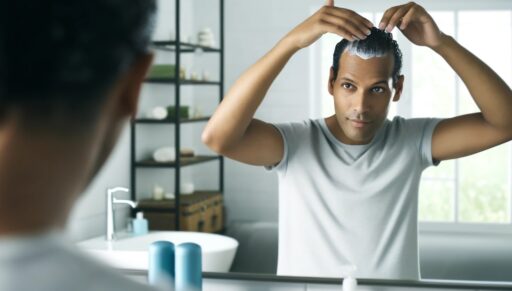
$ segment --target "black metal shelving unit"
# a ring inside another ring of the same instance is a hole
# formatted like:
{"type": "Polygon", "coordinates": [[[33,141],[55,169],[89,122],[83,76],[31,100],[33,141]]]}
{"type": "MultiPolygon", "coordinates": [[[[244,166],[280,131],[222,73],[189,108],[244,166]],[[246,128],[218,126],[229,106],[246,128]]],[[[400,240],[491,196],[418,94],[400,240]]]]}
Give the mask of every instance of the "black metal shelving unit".
{"type": "MultiPolygon", "coordinates": [[[[180,106],[180,86],[218,86],[219,98],[219,104],[223,99],[224,76],[224,0],[219,0],[219,14],[220,26],[219,36],[220,40],[219,47],[216,48],[181,42],[180,31],[181,26],[180,19],[180,0],[175,0],[175,31],[176,41],[153,41],[152,46],[157,50],[170,51],[175,53],[175,72],[174,76],[180,76],[179,72],[180,68],[180,57],[182,53],[193,53],[200,49],[205,53],[214,53],[219,54],[219,81],[205,81],[183,80],[179,78],[149,78],[144,81],[148,83],[155,83],[174,86],[175,94],[175,110],[174,119],[154,120],[155,119],[137,118],[132,120],[130,125],[131,129],[131,154],[131,167],[130,171],[131,181],[131,199],[136,202],[137,198],[136,181],[137,170],[147,168],[174,168],[175,190],[175,208],[172,210],[166,210],[175,214],[175,229],[180,231],[180,195],[181,167],[190,166],[207,162],[218,161],[219,165],[219,193],[224,194],[224,160],[222,156],[206,156],[180,157],[181,141],[180,142],[181,124],[204,122],[208,121],[210,117],[192,118],[180,118],[179,110],[180,106]],[[154,162],[152,159],[136,161],[136,132],[138,124],[163,124],[175,126],[175,140],[176,158],[175,162],[163,163],[154,162]]],[[[132,217],[136,211],[133,209],[132,217]]]]}

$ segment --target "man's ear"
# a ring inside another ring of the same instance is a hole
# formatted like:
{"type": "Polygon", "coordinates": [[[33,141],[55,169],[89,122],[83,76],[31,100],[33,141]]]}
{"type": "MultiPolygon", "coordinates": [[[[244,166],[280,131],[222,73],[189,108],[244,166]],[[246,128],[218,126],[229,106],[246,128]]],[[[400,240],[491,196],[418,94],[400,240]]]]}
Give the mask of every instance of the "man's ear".
{"type": "Polygon", "coordinates": [[[395,91],[392,101],[395,102],[399,101],[400,98],[403,91],[404,77],[404,75],[400,75],[395,85],[394,91],[395,91]]]}
{"type": "Polygon", "coordinates": [[[154,57],[153,53],[145,53],[137,57],[125,74],[123,78],[122,88],[120,93],[119,104],[122,114],[133,117],[135,117],[137,113],[139,97],[142,85],[146,77],[154,57]]]}
{"type": "Polygon", "coordinates": [[[334,77],[334,69],[331,65],[330,72],[328,83],[328,91],[332,96],[333,94],[333,88],[335,80],[334,77]]]}

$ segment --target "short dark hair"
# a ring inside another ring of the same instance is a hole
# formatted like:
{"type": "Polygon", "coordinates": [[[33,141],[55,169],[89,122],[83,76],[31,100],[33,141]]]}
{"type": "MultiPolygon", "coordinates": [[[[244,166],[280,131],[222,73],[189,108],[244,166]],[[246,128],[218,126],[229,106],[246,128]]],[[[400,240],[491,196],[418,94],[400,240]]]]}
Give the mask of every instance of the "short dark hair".
{"type": "Polygon", "coordinates": [[[363,54],[371,56],[383,56],[390,52],[394,55],[394,64],[392,73],[393,85],[394,87],[400,75],[402,64],[402,54],[397,42],[393,38],[391,33],[388,33],[375,27],[371,28],[371,34],[364,40],[349,41],[346,39],[342,39],[335,47],[333,55],[333,62],[332,66],[334,71],[334,79],[336,79],[339,67],[339,60],[343,52],[348,48],[351,52],[363,54]]]}
{"type": "Polygon", "coordinates": [[[86,123],[93,119],[100,103],[113,83],[133,62],[137,57],[147,52],[151,39],[156,9],[156,0],[16,0],[5,3],[6,24],[0,28],[0,71],[0,119],[10,110],[15,109],[21,113],[23,125],[37,126],[66,121],[72,124],[86,123]]]}

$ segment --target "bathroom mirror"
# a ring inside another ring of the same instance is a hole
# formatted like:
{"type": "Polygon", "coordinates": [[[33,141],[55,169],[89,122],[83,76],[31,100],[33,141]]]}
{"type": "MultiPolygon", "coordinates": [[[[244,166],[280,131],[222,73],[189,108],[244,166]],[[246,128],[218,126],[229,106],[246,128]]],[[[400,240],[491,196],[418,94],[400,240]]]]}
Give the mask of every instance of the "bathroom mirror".
{"type": "MultiPolygon", "coordinates": [[[[510,269],[512,262],[512,178],[512,143],[508,142],[473,156],[442,162],[439,166],[426,168],[420,183],[418,242],[421,277],[425,279],[512,281],[510,269]]],[[[226,209],[226,234],[237,239],[240,244],[230,272],[276,274],[278,250],[279,214],[279,200],[277,174],[266,172],[263,167],[250,166],[225,158],[224,171],[224,198],[226,209]]],[[[267,52],[291,29],[315,12],[325,2],[318,0],[268,0],[252,1],[224,0],[224,93],[228,90],[241,74],[267,52]]],[[[332,99],[327,90],[327,82],[334,45],[340,40],[339,36],[327,34],[311,46],[296,53],[276,79],[255,115],[259,119],[273,123],[304,120],[330,116],[333,112],[332,99]]],[[[510,86],[512,82],[512,2],[503,0],[476,1],[472,0],[435,1],[416,1],[429,11],[442,31],[452,36],[496,71],[510,86]]],[[[435,117],[446,118],[478,110],[464,85],[441,57],[431,50],[413,45],[396,28],[393,33],[403,53],[404,92],[400,101],[391,105],[388,118],[398,115],[408,118],[421,117],[435,117]]],[[[209,25],[215,33],[220,30],[217,21],[218,1],[197,1],[190,1],[189,13],[196,28],[209,25]]],[[[386,8],[405,3],[400,1],[339,1],[334,4],[356,11],[377,24],[386,8]]],[[[183,175],[193,176],[197,188],[216,184],[217,164],[196,167],[183,175]]],[[[216,106],[216,91],[206,88],[192,88],[194,96],[212,95],[213,100],[195,99],[191,101],[202,105],[205,112],[212,112],[216,106]]],[[[205,124],[188,126],[192,142],[199,152],[212,153],[198,139],[205,124]]],[[[219,63],[205,54],[196,53],[195,57],[215,70],[219,63]]],[[[298,225],[308,222],[296,221],[298,225]]],[[[165,34],[162,29],[156,31],[165,34]]]]}

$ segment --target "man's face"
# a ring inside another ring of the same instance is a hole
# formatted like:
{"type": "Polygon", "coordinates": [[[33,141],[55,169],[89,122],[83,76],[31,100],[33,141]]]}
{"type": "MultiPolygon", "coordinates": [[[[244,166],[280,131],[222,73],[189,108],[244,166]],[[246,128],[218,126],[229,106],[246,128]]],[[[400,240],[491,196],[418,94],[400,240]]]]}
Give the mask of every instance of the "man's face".
{"type": "Polygon", "coordinates": [[[368,59],[364,59],[348,52],[343,52],[339,61],[339,70],[336,79],[333,81],[334,73],[331,67],[331,75],[329,85],[329,92],[333,95],[336,118],[339,125],[342,131],[343,142],[349,144],[366,144],[370,142],[387,117],[390,101],[393,96],[393,101],[398,101],[401,91],[403,80],[403,76],[399,79],[396,90],[393,88],[392,75],[393,66],[394,62],[392,53],[382,57],[373,57],[368,59]]]}

